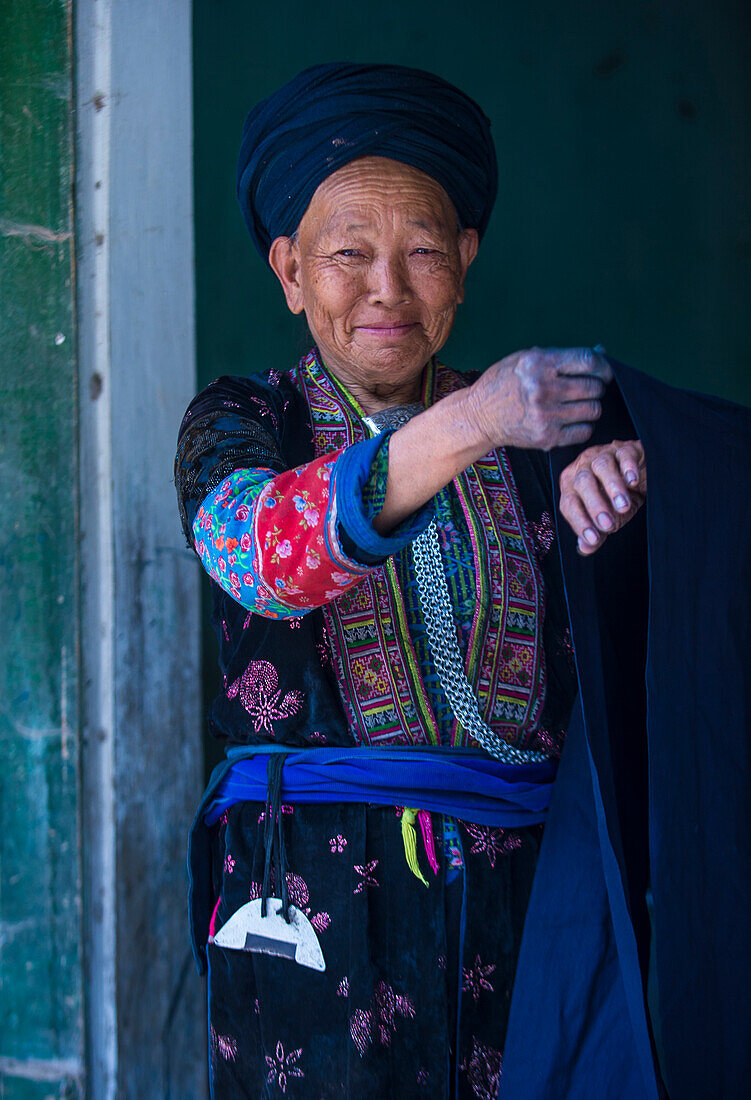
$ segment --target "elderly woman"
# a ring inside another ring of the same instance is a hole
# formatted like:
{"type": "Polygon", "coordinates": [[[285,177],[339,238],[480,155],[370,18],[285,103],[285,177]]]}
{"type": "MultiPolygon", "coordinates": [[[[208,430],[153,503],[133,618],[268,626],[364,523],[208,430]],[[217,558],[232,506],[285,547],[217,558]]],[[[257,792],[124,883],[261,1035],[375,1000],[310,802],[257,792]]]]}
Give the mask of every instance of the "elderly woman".
{"type": "MultiPolygon", "coordinates": [[[[193,400],[181,428],[175,475],[185,532],[211,579],[224,689],[211,707],[211,730],[228,743],[228,762],[216,771],[199,812],[192,842],[194,939],[199,962],[209,961],[212,1094],[217,1097],[495,1097],[498,1092],[514,977],[552,784],[576,697],[573,651],[556,537],[548,451],[589,441],[613,370],[600,351],[534,348],[509,355],[478,375],[461,376],[439,361],[496,196],[496,160],[487,120],[471,99],[433,75],[392,66],[323,65],[304,73],[252,111],[246,122],[238,170],[238,196],[254,242],[280,283],[291,312],[305,315],[315,345],[294,368],[275,363],[261,376],[219,378],[193,400]]],[[[637,513],[647,490],[642,444],[613,439],[565,455],[561,506],[584,560],[637,513]]],[[[626,1015],[610,939],[594,961],[587,995],[550,994],[560,1040],[578,1051],[577,1024],[596,1003],[614,1036],[626,1015]]],[[[590,944],[608,921],[601,878],[586,879],[571,865],[574,900],[560,903],[559,921],[590,944]]],[[[654,1095],[632,1089],[639,1055],[618,1039],[618,1053],[594,1075],[595,1095],[654,1095]]],[[[547,1078],[542,1055],[521,1096],[580,1096],[568,1077],[547,1078]]],[[[571,942],[547,961],[552,986],[573,990],[577,980],[554,975],[571,942]]],[[[575,805],[561,828],[574,836],[582,809],[575,805]]]]}

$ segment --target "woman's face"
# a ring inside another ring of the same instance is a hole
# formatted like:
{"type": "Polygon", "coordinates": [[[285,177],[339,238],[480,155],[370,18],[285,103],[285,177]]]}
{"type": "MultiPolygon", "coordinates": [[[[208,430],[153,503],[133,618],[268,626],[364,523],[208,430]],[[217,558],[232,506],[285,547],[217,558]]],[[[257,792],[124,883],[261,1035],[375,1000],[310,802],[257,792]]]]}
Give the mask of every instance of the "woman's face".
{"type": "Polygon", "coordinates": [[[446,343],[458,305],[463,300],[465,274],[477,251],[477,230],[458,231],[455,208],[441,186],[422,171],[389,159],[370,157],[351,162],[331,175],[317,188],[294,238],[277,238],[271,245],[270,263],[282,283],[290,310],[304,313],[326,365],[360,398],[371,397],[381,406],[413,398],[425,363],[446,343]]]}

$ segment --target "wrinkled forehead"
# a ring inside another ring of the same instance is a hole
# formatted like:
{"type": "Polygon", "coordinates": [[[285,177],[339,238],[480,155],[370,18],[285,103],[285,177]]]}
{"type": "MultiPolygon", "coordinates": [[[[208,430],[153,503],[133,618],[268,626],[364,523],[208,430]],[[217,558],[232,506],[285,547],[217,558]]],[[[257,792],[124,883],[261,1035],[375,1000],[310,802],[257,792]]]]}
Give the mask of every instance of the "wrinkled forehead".
{"type": "Polygon", "coordinates": [[[317,233],[343,230],[354,231],[377,227],[385,222],[397,220],[402,225],[433,231],[455,233],[458,228],[458,218],[454,205],[443,187],[429,175],[411,166],[390,158],[364,157],[353,161],[335,171],[318,186],[297,230],[317,233]]]}

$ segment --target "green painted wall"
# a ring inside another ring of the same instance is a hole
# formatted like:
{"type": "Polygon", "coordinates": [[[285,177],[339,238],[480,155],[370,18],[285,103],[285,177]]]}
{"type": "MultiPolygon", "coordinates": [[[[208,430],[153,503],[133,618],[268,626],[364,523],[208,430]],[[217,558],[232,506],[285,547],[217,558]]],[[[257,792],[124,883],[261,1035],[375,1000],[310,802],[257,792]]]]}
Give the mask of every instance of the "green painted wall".
{"type": "Polygon", "coordinates": [[[0,526],[0,946],[0,1095],[7,1100],[80,1095],[77,1083],[82,1051],[80,943],[80,887],[77,812],[78,750],[78,650],[76,576],[76,407],[73,298],[70,4],[64,0],[2,0],[0,24],[0,408],[0,482],[4,493],[3,522],[0,526]]]}
{"type": "Polygon", "coordinates": [[[252,250],[234,200],[234,162],[244,115],[252,104],[305,66],[327,60],[384,60],[433,69],[477,97],[492,121],[502,171],[499,201],[444,358],[460,368],[480,368],[522,346],[604,343],[613,355],[674,383],[751,403],[751,328],[748,305],[751,284],[751,232],[748,198],[751,187],[751,35],[747,6],[735,0],[574,0],[532,0],[528,5],[494,0],[459,5],[453,0],[383,0],[377,5],[358,5],[342,0],[289,0],[283,6],[252,4],[244,0],[194,0],[197,270],[199,371],[202,382],[226,371],[244,372],[289,365],[306,345],[305,331],[286,313],[275,281],[252,250]]]}

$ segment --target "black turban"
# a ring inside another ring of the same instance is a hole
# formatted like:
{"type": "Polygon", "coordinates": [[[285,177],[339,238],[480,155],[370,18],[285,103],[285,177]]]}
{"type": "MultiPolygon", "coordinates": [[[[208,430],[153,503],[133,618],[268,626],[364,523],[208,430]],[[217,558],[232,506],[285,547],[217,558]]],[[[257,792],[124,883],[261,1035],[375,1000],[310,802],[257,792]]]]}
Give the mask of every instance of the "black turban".
{"type": "Polygon", "coordinates": [[[380,156],[409,164],[434,178],[450,196],[463,228],[476,228],[481,238],[488,224],[497,189],[497,163],[488,120],[474,101],[438,76],[418,70],[392,65],[333,63],[310,67],[252,109],[245,122],[237,172],[237,194],[246,224],[259,253],[267,260],[271,242],[277,237],[294,234],[319,184],[343,165],[365,156],[380,156]]]}

